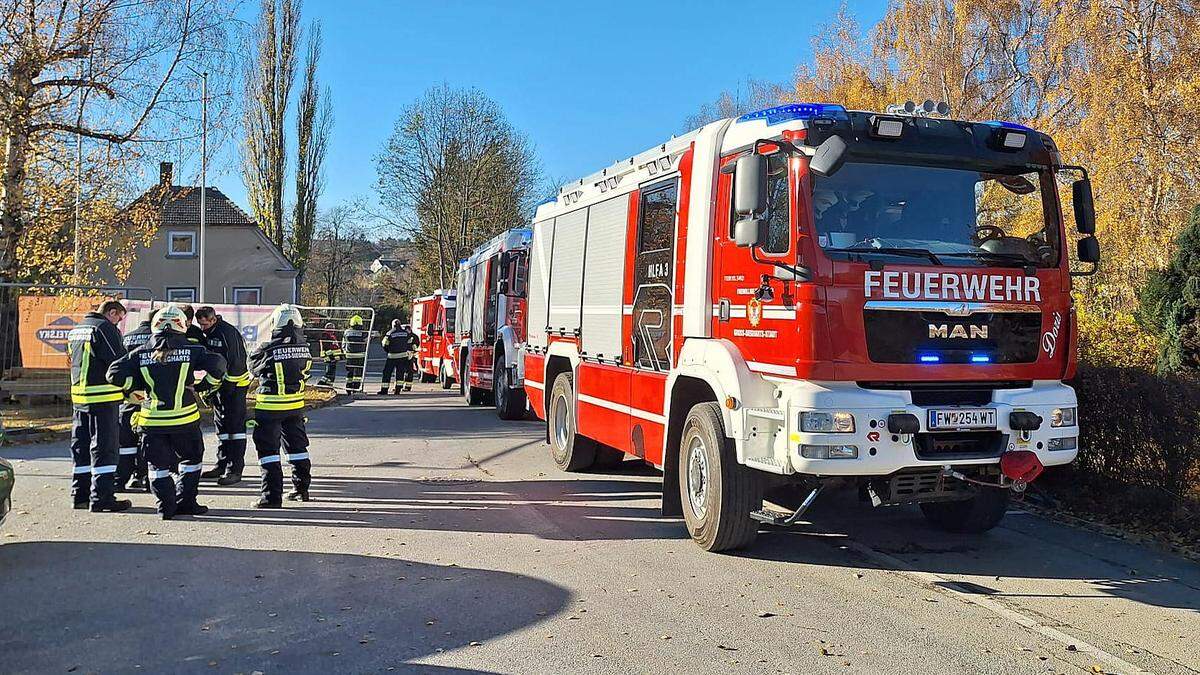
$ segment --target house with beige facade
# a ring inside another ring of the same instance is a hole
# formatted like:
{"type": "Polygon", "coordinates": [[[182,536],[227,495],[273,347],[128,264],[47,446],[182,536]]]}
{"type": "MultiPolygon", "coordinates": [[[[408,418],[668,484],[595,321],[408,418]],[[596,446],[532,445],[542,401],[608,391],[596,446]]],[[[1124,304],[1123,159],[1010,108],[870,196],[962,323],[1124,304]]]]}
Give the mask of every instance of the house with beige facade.
{"type": "MultiPolygon", "coordinates": [[[[296,279],[298,271],[248,214],[216,187],[206,187],[205,276],[204,302],[228,304],[274,304],[296,301],[296,279]]],[[[166,189],[158,233],[148,247],[139,250],[125,286],[150,288],[155,299],[194,303],[201,300],[199,285],[200,219],[200,188],[173,184],[173,164],[165,162],[160,165],[160,182],[166,189]]]]}

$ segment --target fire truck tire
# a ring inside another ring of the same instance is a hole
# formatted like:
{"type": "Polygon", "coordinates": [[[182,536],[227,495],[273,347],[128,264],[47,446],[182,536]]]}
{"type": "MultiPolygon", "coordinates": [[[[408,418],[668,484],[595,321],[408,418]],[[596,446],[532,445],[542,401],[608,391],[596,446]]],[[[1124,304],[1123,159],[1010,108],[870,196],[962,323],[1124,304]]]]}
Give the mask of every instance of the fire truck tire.
{"type": "Polygon", "coordinates": [[[746,547],[753,543],[757,535],[757,523],[749,517],[751,512],[762,508],[763,490],[762,481],[749,469],[737,463],[735,450],[731,441],[726,437],[718,404],[709,402],[697,404],[691,408],[684,423],[679,450],[679,486],[685,523],[694,541],[705,550],[714,552],[746,547]]]}
{"type": "Polygon", "coordinates": [[[558,467],[564,471],[575,472],[589,468],[595,462],[597,443],[593,440],[577,434],[574,404],[573,380],[570,372],[558,374],[552,387],[547,417],[552,458],[558,467]]]}
{"type": "Polygon", "coordinates": [[[487,391],[481,388],[470,386],[467,365],[469,362],[469,357],[464,354],[460,368],[460,372],[463,376],[460,380],[460,393],[468,406],[479,406],[484,404],[486,400],[487,391]]]}
{"type": "Polygon", "coordinates": [[[521,388],[513,388],[509,386],[505,358],[501,355],[495,362],[493,374],[493,397],[498,416],[503,420],[519,420],[525,417],[526,410],[525,391],[521,388]]]}
{"type": "Polygon", "coordinates": [[[968,534],[985,532],[993,528],[1001,521],[1007,510],[1010,491],[1006,489],[987,487],[980,487],[978,493],[971,499],[959,501],[920,503],[920,508],[927,521],[935,527],[953,533],[968,534]]]}

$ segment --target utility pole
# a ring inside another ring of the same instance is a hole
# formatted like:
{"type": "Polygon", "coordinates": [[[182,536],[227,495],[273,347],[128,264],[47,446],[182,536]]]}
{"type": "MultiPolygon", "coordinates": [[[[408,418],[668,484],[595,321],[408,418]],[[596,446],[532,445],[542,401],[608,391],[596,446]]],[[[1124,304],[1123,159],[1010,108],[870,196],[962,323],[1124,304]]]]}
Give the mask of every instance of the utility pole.
{"type": "Polygon", "coordinates": [[[205,270],[206,248],[206,202],[207,182],[206,178],[207,162],[207,83],[208,73],[204,71],[201,75],[202,89],[202,134],[200,190],[199,257],[199,279],[198,302],[203,303],[205,299],[205,289],[206,277],[205,270]]]}
{"type": "MultiPolygon", "coordinates": [[[[82,190],[82,134],[76,133],[76,189],[74,209],[74,225],[73,229],[74,247],[73,261],[74,259],[73,283],[77,284],[81,283],[80,273],[81,269],[81,253],[80,230],[82,190]]],[[[81,85],[77,88],[78,104],[77,128],[82,129],[84,101],[84,89],[81,85]]],[[[82,59],[78,59],[78,79],[82,82],[84,78],[84,67],[82,59]]],[[[83,24],[83,5],[81,0],[79,7],[79,20],[81,27],[83,24]]]]}

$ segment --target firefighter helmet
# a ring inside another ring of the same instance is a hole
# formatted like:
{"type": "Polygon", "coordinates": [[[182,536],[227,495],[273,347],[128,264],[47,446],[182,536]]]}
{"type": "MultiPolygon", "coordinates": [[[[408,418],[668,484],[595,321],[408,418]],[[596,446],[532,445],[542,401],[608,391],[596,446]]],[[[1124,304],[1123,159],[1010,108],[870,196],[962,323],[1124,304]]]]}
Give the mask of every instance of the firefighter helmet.
{"type": "Polygon", "coordinates": [[[186,314],[182,308],[175,304],[171,303],[160,309],[155,313],[152,321],[151,328],[152,332],[156,334],[163,332],[173,332],[181,334],[186,333],[188,328],[189,323],[186,314]]]}
{"type": "Polygon", "coordinates": [[[349,325],[353,327],[359,327],[363,326],[363,320],[361,316],[357,315],[352,315],[349,320],[349,325]]]}
{"type": "Polygon", "coordinates": [[[271,319],[273,328],[280,328],[290,323],[297,328],[302,328],[304,324],[299,309],[292,305],[284,303],[280,305],[273,311],[271,319]]]}

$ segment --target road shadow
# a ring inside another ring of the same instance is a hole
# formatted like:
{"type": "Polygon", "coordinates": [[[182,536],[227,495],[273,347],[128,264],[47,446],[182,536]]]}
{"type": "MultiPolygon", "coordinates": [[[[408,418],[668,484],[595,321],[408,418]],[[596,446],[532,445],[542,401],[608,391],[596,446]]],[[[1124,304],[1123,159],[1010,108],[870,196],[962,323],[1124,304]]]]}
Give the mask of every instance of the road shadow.
{"type": "Polygon", "coordinates": [[[799,525],[789,529],[763,527],[754,548],[737,554],[749,558],[798,563],[810,562],[815,547],[844,546],[848,539],[887,555],[859,559],[864,567],[926,572],[954,576],[972,576],[982,579],[954,589],[998,597],[1053,597],[1084,601],[1122,598],[1144,604],[1200,612],[1200,567],[1183,559],[1084,530],[1056,523],[1026,512],[1011,510],[1000,526],[985,534],[965,535],[944,532],[929,526],[915,506],[874,508],[860,502],[852,490],[838,490],[824,494],[799,525]],[[990,580],[1006,580],[1004,586],[1017,579],[1079,581],[1091,588],[1085,593],[1056,593],[1049,595],[1003,592],[987,585],[990,580]]]}
{"type": "Polygon", "coordinates": [[[564,610],[570,592],[549,582],[511,573],[358,555],[244,550],[224,547],[70,542],[35,542],[0,545],[5,605],[0,614],[0,651],[4,672],[351,672],[382,671],[479,672],[410,664],[413,659],[489,641],[525,628],[564,610]]]}
{"type": "Polygon", "coordinates": [[[461,399],[441,391],[417,390],[397,396],[356,395],[337,408],[335,415],[324,409],[314,411],[309,415],[314,423],[310,432],[313,437],[393,439],[399,442],[409,439],[458,441],[480,438],[536,439],[544,436],[545,423],[540,421],[501,421],[492,406],[471,407],[464,404],[461,399]]]}

